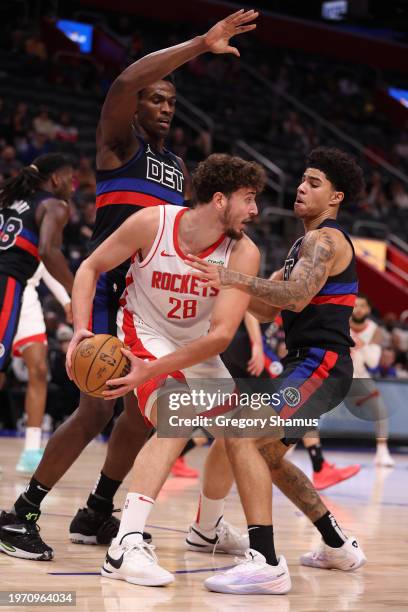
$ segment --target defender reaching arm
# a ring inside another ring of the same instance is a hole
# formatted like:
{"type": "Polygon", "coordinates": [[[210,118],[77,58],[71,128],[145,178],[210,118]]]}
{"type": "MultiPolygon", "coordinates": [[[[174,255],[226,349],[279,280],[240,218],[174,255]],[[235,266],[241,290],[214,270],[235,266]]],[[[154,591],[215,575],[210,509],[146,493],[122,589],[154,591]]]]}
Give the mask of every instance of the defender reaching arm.
{"type": "Polygon", "coordinates": [[[192,267],[196,269],[205,286],[219,287],[232,286],[260,299],[265,303],[277,308],[300,312],[322,288],[331,272],[341,249],[345,248],[345,239],[339,231],[329,228],[323,228],[308,232],[303,241],[298,262],[294,267],[288,280],[271,280],[248,276],[231,270],[222,268],[207,262],[203,262],[196,257],[191,257],[192,267]]]}

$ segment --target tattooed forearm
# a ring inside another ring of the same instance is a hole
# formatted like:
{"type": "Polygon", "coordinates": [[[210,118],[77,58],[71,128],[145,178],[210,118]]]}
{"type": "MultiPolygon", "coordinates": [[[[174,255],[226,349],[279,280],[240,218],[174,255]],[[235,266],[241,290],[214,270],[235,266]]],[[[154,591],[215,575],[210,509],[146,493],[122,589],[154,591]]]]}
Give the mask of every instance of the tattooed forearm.
{"type": "Polygon", "coordinates": [[[303,241],[299,259],[291,274],[290,279],[286,281],[277,281],[248,276],[225,268],[220,269],[221,285],[233,285],[275,307],[296,310],[303,308],[320,289],[329,275],[331,266],[336,254],[335,242],[328,229],[313,231],[306,235],[303,241]]]}

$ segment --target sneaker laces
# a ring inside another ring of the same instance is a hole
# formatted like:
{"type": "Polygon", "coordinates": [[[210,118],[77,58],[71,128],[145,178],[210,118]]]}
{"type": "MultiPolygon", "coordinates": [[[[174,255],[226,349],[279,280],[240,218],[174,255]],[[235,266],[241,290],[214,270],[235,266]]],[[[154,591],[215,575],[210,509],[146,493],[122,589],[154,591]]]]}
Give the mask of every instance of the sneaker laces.
{"type": "Polygon", "coordinates": [[[241,537],[241,532],[236,528],[227,522],[222,520],[216,528],[215,533],[217,537],[217,541],[214,546],[212,554],[214,556],[216,552],[218,545],[222,543],[228,536],[232,536],[237,542],[241,537]]]}
{"type": "Polygon", "coordinates": [[[153,552],[156,548],[153,544],[149,544],[143,541],[134,543],[124,541],[122,544],[125,550],[124,551],[127,557],[130,557],[142,554],[150,562],[158,563],[157,555],[153,552]]]}

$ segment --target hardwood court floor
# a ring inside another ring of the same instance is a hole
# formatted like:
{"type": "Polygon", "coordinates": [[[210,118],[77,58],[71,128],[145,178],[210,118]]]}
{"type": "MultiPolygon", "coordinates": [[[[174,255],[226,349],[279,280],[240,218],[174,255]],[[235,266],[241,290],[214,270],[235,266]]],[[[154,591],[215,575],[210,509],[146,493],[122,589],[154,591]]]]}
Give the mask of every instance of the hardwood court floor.
{"type": "MultiPolygon", "coordinates": [[[[232,559],[224,555],[208,555],[185,551],[183,546],[184,534],[195,513],[199,486],[197,480],[169,478],[149,519],[149,523],[161,564],[176,574],[176,583],[164,588],[140,587],[102,578],[98,574],[105,552],[104,547],[73,545],[67,538],[69,523],[77,508],[83,505],[103,462],[106,445],[96,442],[90,444],[78,461],[47,498],[40,521],[42,537],[56,550],[53,562],[35,562],[16,559],[0,554],[0,590],[34,589],[43,591],[76,590],[77,604],[75,610],[95,612],[131,611],[202,610],[245,611],[250,609],[274,612],[339,612],[346,611],[371,612],[408,610],[408,456],[397,456],[397,466],[390,470],[375,470],[371,463],[372,455],[329,451],[328,459],[342,465],[358,461],[364,466],[355,478],[327,490],[325,502],[348,533],[357,536],[368,558],[367,565],[353,574],[300,567],[298,556],[318,542],[317,532],[304,516],[277,491],[275,495],[274,508],[277,551],[285,555],[290,568],[293,585],[291,593],[285,596],[234,596],[207,592],[201,583],[214,569],[231,565],[232,559]]],[[[16,475],[14,469],[22,443],[19,439],[0,438],[2,474],[0,478],[0,507],[9,509],[16,496],[23,490],[26,479],[16,475]]],[[[225,514],[227,520],[242,528],[246,525],[235,489],[230,495],[225,514]]],[[[309,462],[303,450],[297,450],[291,458],[309,474],[309,462]]],[[[197,467],[202,464],[206,449],[198,449],[189,454],[189,462],[197,467]]],[[[53,610],[57,608],[28,606],[8,609],[33,610],[53,610]]],[[[120,506],[127,491],[123,486],[115,502],[120,506]]]]}

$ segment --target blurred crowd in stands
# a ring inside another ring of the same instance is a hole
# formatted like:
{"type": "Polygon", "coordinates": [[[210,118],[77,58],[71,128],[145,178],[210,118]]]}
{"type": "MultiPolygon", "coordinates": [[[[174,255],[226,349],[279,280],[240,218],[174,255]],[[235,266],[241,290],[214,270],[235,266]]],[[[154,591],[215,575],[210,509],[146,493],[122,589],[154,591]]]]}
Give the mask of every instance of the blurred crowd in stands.
{"type": "MultiPolygon", "coordinates": [[[[11,27],[0,41],[0,180],[14,175],[38,155],[54,151],[69,153],[76,162],[75,189],[70,206],[71,216],[64,235],[64,251],[74,272],[85,256],[95,217],[95,182],[93,148],[93,137],[100,106],[112,80],[94,60],[86,58],[50,58],[39,29],[11,27]],[[10,77],[24,80],[24,94],[2,94],[3,86],[10,77]],[[88,104],[87,114],[78,115],[72,110],[74,98],[88,104]],[[47,92],[58,95],[60,102],[38,103],[47,98],[47,92]]],[[[285,205],[291,207],[293,190],[302,171],[306,153],[317,144],[335,144],[311,117],[286,103],[284,99],[267,90],[260,80],[256,82],[233,58],[220,56],[200,56],[176,74],[176,84],[180,93],[209,115],[214,123],[214,130],[206,128],[193,129],[176,118],[167,146],[184,159],[190,170],[214,150],[231,150],[231,144],[241,137],[285,170],[291,181],[285,205]]],[[[334,66],[328,61],[281,50],[268,54],[272,59],[260,61],[249,39],[243,39],[245,61],[257,68],[260,77],[268,80],[276,91],[294,96],[345,133],[358,139],[365,146],[404,173],[408,173],[408,128],[396,130],[376,108],[374,100],[375,78],[370,70],[357,67],[334,66]]],[[[386,173],[367,156],[362,160],[367,176],[366,194],[347,209],[350,216],[383,222],[405,238],[408,234],[408,185],[386,173]]],[[[75,408],[78,394],[65,375],[64,356],[72,331],[65,321],[63,311],[50,295],[42,292],[49,340],[50,398],[48,405],[57,411],[53,417],[56,423],[75,408]]],[[[167,26],[136,23],[130,18],[122,16],[104,22],[104,29],[125,47],[129,63],[151,51],[180,42],[192,34],[181,26],[176,34],[168,35],[167,26]]],[[[380,377],[407,377],[408,328],[405,320],[400,321],[390,312],[383,320],[384,340],[381,362],[374,375],[380,377]]],[[[269,336],[272,349],[280,359],[284,357],[285,347],[281,329],[275,326],[269,336]]],[[[18,396],[24,376],[18,363],[14,367],[15,389],[18,396]]]]}

